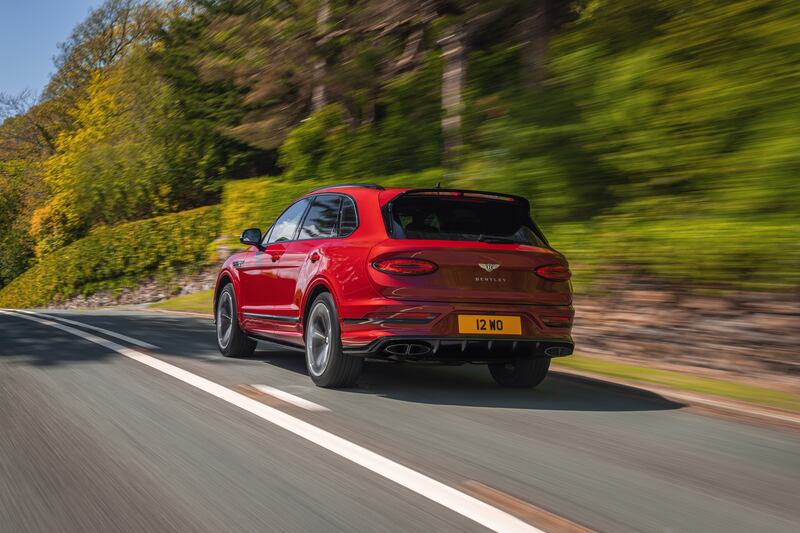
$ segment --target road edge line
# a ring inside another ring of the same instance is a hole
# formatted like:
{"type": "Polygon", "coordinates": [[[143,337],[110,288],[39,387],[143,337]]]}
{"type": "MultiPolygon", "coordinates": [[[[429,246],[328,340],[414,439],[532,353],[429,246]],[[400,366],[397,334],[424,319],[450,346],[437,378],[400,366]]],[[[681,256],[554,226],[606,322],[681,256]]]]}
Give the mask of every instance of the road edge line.
{"type": "Polygon", "coordinates": [[[110,330],[93,325],[74,320],[64,318],[45,313],[36,313],[31,311],[19,309],[12,312],[24,313],[35,316],[44,317],[63,323],[87,328],[135,345],[147,349],[158,350],[159,347],[150,343],[110,330]]]}

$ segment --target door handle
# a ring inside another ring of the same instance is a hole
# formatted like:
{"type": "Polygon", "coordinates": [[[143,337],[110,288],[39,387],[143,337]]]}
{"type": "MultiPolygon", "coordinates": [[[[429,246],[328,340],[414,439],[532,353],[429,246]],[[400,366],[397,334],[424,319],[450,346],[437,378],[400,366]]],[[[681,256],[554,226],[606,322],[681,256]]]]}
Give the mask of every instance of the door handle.
{"type": "Polygon", "coordinates": [[[315,252],[312,253],[309,258],[312,263],[318,261],[321,257],[319,253],[315,251],[315,252]]]}
{"type": "Polygon", "coordinates": [[[279,260],[281,256],[279,255],[281,254],[274,254],[270,256],[272,257],[271,258],[272,262],[275,262],[279,260]]]}

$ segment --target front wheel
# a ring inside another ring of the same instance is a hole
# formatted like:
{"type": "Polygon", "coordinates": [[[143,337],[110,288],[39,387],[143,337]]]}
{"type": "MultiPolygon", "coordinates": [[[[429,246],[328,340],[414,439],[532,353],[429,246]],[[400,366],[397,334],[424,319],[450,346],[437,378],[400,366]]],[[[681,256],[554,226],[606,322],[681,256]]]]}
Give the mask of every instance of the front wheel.
{"type": "Polygon", "coordinates": [[[525,357],[517,357],[512,363],[505,363],[489,364],[489,371],[496,382],[501,386],[515,388],[533,388],[540,384],[548,374],[550,363],[550,357],[537,357],[527,356],[525,357]]]}
{"type": "Polygon", "coordinates": [[[219,350],[225,357],[241,357],[253,355],[257,342],[249,338],[239,327],[236,300],[233,285],[229,283],[224,287],[219,295],[215,312],[217,340],[219,350]]]}
{"type": "Polygon", "coordinates": [[[341,333],[337,311],[332,296],[328,293],[321,293],[311,304],[306,324],[305,339],[307,369],[310,377],[317,386],[329,388],[347,387],[355,384],[361,372],[363,365],[363,358],[345,354],[342,349],[341,342],[341,333]]]}

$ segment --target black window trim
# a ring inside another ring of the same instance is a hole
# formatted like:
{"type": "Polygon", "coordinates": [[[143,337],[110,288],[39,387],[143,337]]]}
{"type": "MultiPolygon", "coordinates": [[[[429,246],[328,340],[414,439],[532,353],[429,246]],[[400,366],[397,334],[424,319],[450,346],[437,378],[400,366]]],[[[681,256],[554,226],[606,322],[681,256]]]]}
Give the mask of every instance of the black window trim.
{"type": "MultiPolygon", "coordinates": [[[[360,226],[360,219],[357,202],[352,196],[344,193],[336,192],[321,192],[302,197],[291,204],[275,219],[275,223],[289,209],[297,203],[304,200],[309,200],[309,201],[291,240],[280,241],[280,243],[300,242],[312,240],[324,240],[341,239],[346,238],[353,234],[360,226]],[[344,204],[344,200],[340,205],[336,225],[336,231],[337,235],[334,237],[299,239],[300,232],[309,212],[317,197],[323,195],[327,195],[338,196],[352,201],[356,218],[356,223],[353,230],[347,236],[342,236],[338,235],[340,227],[342,208],[344,204]]],[[[271,233],[274,223],[268,230],[262,242],[262,247],[265,248],[271,244],[266,242],[267,236],[271,233]]]]}
{"type": "Polygon", "coordinates": [[[337,222],[337,239],[341,239],[346,238],[350,236],[357,231],[360,226],[360,217],[358,209],[358,205],[354,198],[350,195],[343,193],[331,193],[336,194],[341,196],[345,199],[349,199],[353,205],[355,217],[355,224],[352,230],[348,235],[341,236],[339,233],[341,226],[341,217],[344,205],[344,199],[340,206],[339,215],[337,222]]]}

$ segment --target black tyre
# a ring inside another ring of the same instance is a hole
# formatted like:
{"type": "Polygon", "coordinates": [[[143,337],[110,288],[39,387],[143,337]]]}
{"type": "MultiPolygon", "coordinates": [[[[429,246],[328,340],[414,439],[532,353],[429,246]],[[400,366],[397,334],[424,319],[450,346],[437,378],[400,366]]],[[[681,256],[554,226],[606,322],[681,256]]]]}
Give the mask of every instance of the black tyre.
{"type": "Polygon", "coordinates": [[[223,355],[229,357],[241,357],[253,355],[257,344],[255,340],[249,338],[239,327],[236,300],[232,284],[228,283],[223,289],[218,298],[215,312],[217,339],[218,348],[223,355]]]}
{"type": "Polygon", "coordinates": [[[498,384],[505,387],[518,388],[530,388],[535,387],[541,383],[548,374],[550,363],[550,358],[546,357],[540,357],[524,356],[517,358],[513,363],[497,364],[489,364],[489,369],[492,376],[498,384]]]}
{"type": "Polygon", "coordinates": [[[308,309],[305,331],[306,362],[309,375],[317,386],[329,388],[345,387],[354,386],[361,372],[363,365],[363,358],[344,354],[341,345],[341,333],[338,315],[332,296],[326,292],[317,296],[308,309]]]}

